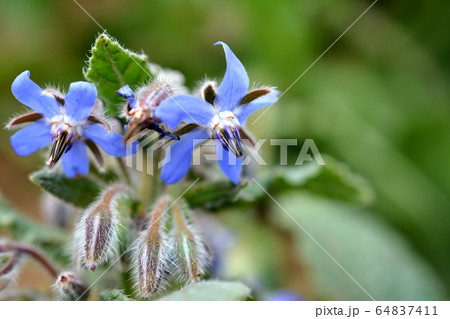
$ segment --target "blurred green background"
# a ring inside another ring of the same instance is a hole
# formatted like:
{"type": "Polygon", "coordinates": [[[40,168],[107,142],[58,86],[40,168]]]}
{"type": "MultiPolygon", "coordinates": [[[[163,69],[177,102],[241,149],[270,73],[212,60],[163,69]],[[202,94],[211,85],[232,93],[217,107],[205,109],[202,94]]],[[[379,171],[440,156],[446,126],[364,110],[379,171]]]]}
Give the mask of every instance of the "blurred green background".
{"type": "MultiPolygon", "coordinates": [[[[305,190],[281,191],[275,198],[375,299],[447,299],[450,286],[450,125],[450,59],[450,42],[445,34],[449,28],[450,1],[385,1],[381,0],[356,24],[252,127],[254,116],[249,120],[249,129],[260,138],[298,138],[300,146],[289,148],[292,166],[304,139],[313,138],[321,153],[329,155],[366,180],[375,195],[373,199],[352,203],[305,190]]],[[[251,82],[276,86],[283,91],[370,5],[372,1],[351,0],[207,1],[79,0],[80,4],[113,36],[129,49],[146,52],[151,61],[183,72],[190,89],[207,75],[221,79],[225,65],[223,54],[213,43],[219,40],[226,42],[245,65],[251,82]]],[[[269,215],[261,217],[257,207],[219,213],[219,219],[237,235],[237,245],[228,253],[225,277],[241,278],[267,294],[280,289],[289,289],[308,299],[369,299],[368,295],[357,285],[276,205],[268,199],[269,215]]],[[[0,0],[0,28],[2,72],[0,79],[0,117],[5,125],[13,115],[25,110],[11,94],[10,85],[16,76],[28,68],[36,84],[60,84],[67,88],[70,82],[80,80],[90,47],[101,30],[72,0],[0,0]]],[[[8,140],[11,133],[1,130],[0,189],[10,203],[39,220],[38,188],[28,182],[27,174],[42,165],[42,154],[21,159],[13,153],[8,140]]],[[[275,166],[279,150],[266,144],[265,155],[275,166]]]]}

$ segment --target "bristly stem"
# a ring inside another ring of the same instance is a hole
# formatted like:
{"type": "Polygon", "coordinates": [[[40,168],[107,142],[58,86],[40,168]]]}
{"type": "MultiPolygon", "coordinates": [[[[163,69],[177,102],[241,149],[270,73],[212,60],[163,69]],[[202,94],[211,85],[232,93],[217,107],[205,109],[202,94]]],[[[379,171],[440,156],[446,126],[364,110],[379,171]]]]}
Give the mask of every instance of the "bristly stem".
{"type": "Polygon", "coordinates": [[[18,254],[27,254],[42,265],[55,279],[58,277],[59,272],[57,268],[41,253],[31,246],[27,246],[22,244],[9,243],[0,245],[0,252],[14,251],[18,254]]]}

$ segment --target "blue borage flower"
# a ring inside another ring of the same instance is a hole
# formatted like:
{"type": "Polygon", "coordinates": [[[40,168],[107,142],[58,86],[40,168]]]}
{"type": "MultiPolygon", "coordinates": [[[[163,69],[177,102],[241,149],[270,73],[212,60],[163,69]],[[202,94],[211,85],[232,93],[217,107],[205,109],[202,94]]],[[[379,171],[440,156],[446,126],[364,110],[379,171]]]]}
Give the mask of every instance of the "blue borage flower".
{"type": "Polygon", "coordinates": [[[127,119],[128,123],[124,137],[124,142],[129,140],[145,129],[153,130],[159,133],[161,138],[166,137],[177,140],[178,138],[172,134],[164,130],[161,126],[161,121],[154,117],[154,109],[164,100],[173,94],[173,90],[172,86],[168,81],[154,80],[147,85],[137,90],[136,95],[130,87],[126,85],[119,89],[116,93],[125,98],[128,102],[125,107],[124,114],[127,119]]]}
{"type": "Polygon", "coordinates": [[[226,72],[222,82],[217,91],[212,83],[207,83],[203,89],[203,99],[188,95],[177,95],[164,100],[155,111],[155,116],[165,122],[172,130],[181,122],[199,125],[184,136],[171,147],[170,156],[166,158],[160,177],[168,184],[173,184],[179,181],[189,170],[194,146],[210,138],[217,140],[217,152],[221,151],[220,147],[224,149],[222,158],[218,159],[220,167],[225,174],[233,183],[238,184],[240,176],[243,152],[241,141],[241,134],[246,132],[242,129],[250,115],[257,110],[275,103],[278,99],[279,92],[273,88],[265,87],[253,90],[247,93],[249,81],[245,68],[226,44],[218,41],[215,45],[222,45],[224,50],[227,64],[226,72]]]}
{"type": "Polygon", "coordinates": [[[44,90],[31,80],[29,71],[25,71],[18,76],[12,84],[12,92],[19,102],[29,107],[35,111],[15,118],[6,126],[9,128],[18,124],[34,122],[12,135],[10,140],[13,148],[18,156],[27,156],[51,144],[51,150],[47,165],[52,168],[61,159],[63,170],[68,177],[74,177],[78,175],[86,175],[89,171],[89,161],[86,146],[90,148],[96,157],[101,161],[101,154],[97,145],[109,154],[118,157],[127,155],[127,147],[121,144],[122,136],[110,130],[108,123],[103,119],[90,113],[97,98],[97,92],[95,86],[91,83],[82,81],[71,83],[68,93],[64,96],[58,91],[51,89],[44,90]]]}

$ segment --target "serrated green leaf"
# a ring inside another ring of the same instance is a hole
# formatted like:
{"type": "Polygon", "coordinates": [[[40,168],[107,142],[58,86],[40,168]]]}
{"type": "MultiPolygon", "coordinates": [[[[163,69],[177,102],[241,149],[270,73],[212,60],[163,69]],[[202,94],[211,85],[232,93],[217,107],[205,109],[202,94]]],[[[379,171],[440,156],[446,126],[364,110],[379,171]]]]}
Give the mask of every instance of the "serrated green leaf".
{"type": "Polygon", "coordinates": [[[178,291],[172,293],[159,299],[161,301],[230,301],[245,300],[250,294],[250,289],[241,282],[235,281],[228,282],[211,280],[212,281],[205,281],[192,284],[178,291]]]}
{"type": "Polygon", "coordinates": [[[350,204],[326,199],[301,192],[290,192],[277,198],[280,204],[292,217],[288,216],[277,204],[272,205],[275,212],[272,216],[274,222],[289,230],[295,235],[298,258],[308,266],[312,283],[318,298],[326,300],[367,300],[371,299],[358,284],[360,284],[375,300],[441,300],[447,298],[447,293],[435,270],[419,255],[414,251],[406,240],[387,224],[372,214],[350,204]],[[347,274],[295,222],[292,218],[304,228],[345,270],[347,274]],[[349,273],[358,283],[353,281],[348,275],[349,273]]]}
{"type": "Polygon", "coordinates": [[[97,88],[99,97],[105,104],[105,110],[109,116],[117,116],[120,112],[119,104],[123,103],[123,99],[116,92],[118,89],[127,84],[131,86],[141,85],[153,77],[147,65],[148,59],[146,55],[142,54],[137,54],[129,50],[124,48],[115,40],[105,34],[99,36],[92,48],[92,54],[88,62],[88,66],[84,71],[85,78],[95,84],[97,88]]]}
{"type": "Polygon", "coordinates": [[[29,177],[29,179],[44,190],[59,198],[76,206],[85,208],[91,203],[92,203],[100,192],[100,186],[87,177],[82,176],[74,179],[69,178],[60,172],[52,172],[46,169],[45,169],[32,173],[29,177]]]}

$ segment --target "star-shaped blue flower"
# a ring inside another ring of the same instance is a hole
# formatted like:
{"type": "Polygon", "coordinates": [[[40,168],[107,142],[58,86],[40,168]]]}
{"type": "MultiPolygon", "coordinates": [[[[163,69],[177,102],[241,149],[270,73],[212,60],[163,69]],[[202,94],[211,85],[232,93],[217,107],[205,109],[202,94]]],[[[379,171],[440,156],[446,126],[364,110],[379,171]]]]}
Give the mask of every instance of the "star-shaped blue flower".
{"type": "Polygon", "coordinates": [[[25,71],[18,76],[12,84],[12,92],[18,101],[34,110],[34,112],[15,118],[9,123],[8,127],[23,123],[34,122],[12,135],[10,139],[13,148],[18,156],[27,156],[52,144],[51,151],[47,164],[51,167],[61,159],[63,170],[68,177],[74,177],[78,175],[86,175],[89,171],[89,162],[87,150],[88,145],[96,156],[101,156],[97,145],[109,154],[118,157],[127,155],[126,146],[121,143],[123,136],[112,131],[105,120],[90,113],[98,96],[95,86],[91,83],[82,81],[71,83],[68,93],[64,96],[55,90],[50,89],[44,90],[31,80],[29,71],[25,71]]]}
{"type": "Polygon", "coordinates": [[[177,95],[163,101],[155,110],[155,116],[166,123],[172,130],[181,122],[199,125],[195,129],[182,136],[181,140],[177,142],[171,147],[170,156],[166,158],[160,177],[168,184],[173,184],[179,181],[189,170],[194,147],[203,141],[211,138],[216,140],[218,155],[222,147],[225,151],[222,157],[218,159],[220,167],[224,173],[233,183],[238,184],[241,172],[243,149],[241,143],[241,137],[242,129],[250,115],[257,110],[275,103],[278,99],[279,92],[273,88],[264,87],[247,92],[249,84],[249,79],[244,67],[228,46],[222,42],[218,42],[214,45],[223,45],[227,64],[226,72],[221,84],[217,90],[211,85],[206,85],[203,91],[203,99],[188,95],[177,95]]]}

